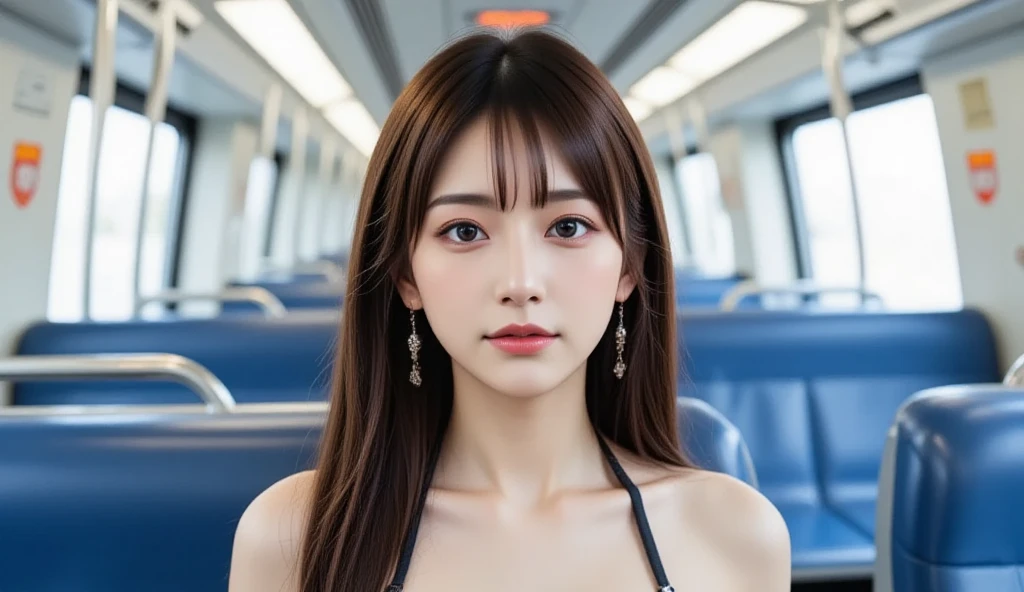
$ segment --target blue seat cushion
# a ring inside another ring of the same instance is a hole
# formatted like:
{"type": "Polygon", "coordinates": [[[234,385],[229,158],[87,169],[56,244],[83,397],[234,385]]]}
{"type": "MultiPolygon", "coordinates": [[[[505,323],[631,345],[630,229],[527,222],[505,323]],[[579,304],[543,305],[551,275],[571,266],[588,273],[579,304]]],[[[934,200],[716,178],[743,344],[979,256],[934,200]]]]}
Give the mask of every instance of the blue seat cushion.
{"type": "Polygon", "coordinates": [[[792,567],[795,577],[802,576],[797,572],[810,572],[824,575],[838,572],[868,574],[875,559],[875,549],[872,539],[857,530],[840,517],[821,505],[792,503],[776,505],[789,529],[791,544],[792,567]]]}
{"type": "Polygon", "coordinates": [[[876,498],[869,499],[858,499],[829,505],[830,509],[834,510],[836,514],[846,520],[866,536],[874,539],[877,502],[876,498]]]}

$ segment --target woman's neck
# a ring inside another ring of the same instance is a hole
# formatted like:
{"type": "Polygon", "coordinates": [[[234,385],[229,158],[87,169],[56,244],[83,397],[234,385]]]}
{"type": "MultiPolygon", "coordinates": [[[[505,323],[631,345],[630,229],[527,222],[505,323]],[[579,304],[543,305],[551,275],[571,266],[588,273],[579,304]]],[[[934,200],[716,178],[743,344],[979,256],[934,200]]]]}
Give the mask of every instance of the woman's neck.
{"type": "Polygon", "coordinates": [[[601,452],[587,413],[585,397],[585,368],[581,368],[553,391],[531,398],[512,397],[492,390],[456,365],[454,369],[454,408],[439,466],[437,485],[445,489],[491,492],[516,505],[537,506],[566,490],[592,489],[607,483],[601,452]]]}

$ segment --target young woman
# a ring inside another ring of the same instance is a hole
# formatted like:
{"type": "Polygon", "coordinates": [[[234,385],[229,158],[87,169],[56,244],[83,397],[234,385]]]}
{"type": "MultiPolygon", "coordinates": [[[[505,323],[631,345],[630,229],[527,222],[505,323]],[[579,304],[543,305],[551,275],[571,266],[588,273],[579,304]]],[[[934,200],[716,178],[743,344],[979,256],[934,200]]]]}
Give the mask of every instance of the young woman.
{"type": "Polygon", "coordinates": [[[737,480],[693,468],[681,454],[676,429],[676,344],[672,262],[654,168],[640,133],[615,90],[597,68],[566,42],[535,30],[515,35],[476,34],[453,43],[426,64],[396,101],[371,159],[358,216],[330,407],[317,469],[277,482],[250,504],[237,529],[230,579],[232,592],[532,592],[686,590],[779,592],[790,589],[789,533],[771,503],[737,480]]]}

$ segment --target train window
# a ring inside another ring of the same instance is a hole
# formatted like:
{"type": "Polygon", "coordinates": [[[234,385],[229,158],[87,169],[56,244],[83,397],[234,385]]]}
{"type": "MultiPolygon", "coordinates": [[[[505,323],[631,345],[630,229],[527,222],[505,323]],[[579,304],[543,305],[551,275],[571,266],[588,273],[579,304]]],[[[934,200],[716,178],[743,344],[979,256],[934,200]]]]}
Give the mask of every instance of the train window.
{"type": "MultiPolygon", "coordinates": [[[[143,115],[114,105],[108,112],[99,160],[93,250],[91,317],[97,319],[122,319],[132,316],[135,256],[142,256],[140,285],[143,292],[155,291],[168,286],[177,230],[181,174],[184,169],[184,140],[178,129],[166,123],[157,125],[149,186],[149,202],[145,221],[141,254],[136,253],[138,218],[141,206],[144,163],[149,122],[143,115]]],[[[83,246],[86,233],[85,205],[87,194],[86,179],[92,104],[88,97],[78,94],[72,101],[69,114],[59,192],[47,316],[52,320],[77,320],[83,318],[82,301],[85,267],[83,246]]]]}
{"type": "Polygon", "coordinates": [[[686,215],[686,232],[690,242],[693,267],[706,275],[727,275],[735,272],[735,256],[731,220],[722,200],[718,170],[712,155],[708,153],[697,153],[682,158],[677,162],[676,171],[682,195],[682,200],[686,215]]]}
{"type": "Polygon", "coordinates": [[[670,248],[674,265],[678,268],[684,268],[689,266],[689,249],[685,232],[684,214],[682,209],[679,184],[675,174],[675,158],[671,155],[667,155],[656,160],[656,172],[661,194],[670,248]]]}
{"type": "MultiPolygon", "coordinates": [[[[864,245],[867,288],[881,295],[888,309],[934,309],[959,308],[963,302],[947,184],[935,113],[930,96],[919,94],[854,112],[848,120],[853,172],[858,188],[864,245]]],[[[792,166],[798,188],[799,236],[802,243],[804,274],[825,285],[856,285],[858,265],[851,188],[846,173],[847,161],[840,123],[832,117],[796,126],[791,137],[792,166]]]]}

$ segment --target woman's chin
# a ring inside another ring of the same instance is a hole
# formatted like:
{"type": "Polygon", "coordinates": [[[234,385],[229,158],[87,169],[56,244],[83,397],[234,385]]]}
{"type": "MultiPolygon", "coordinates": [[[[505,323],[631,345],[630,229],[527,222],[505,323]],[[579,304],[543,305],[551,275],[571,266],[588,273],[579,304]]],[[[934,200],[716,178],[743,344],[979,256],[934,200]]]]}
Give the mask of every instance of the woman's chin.
{"type": "Polygon", "coordinates": [[[515,398],[528,398],[537,397],[553,391],[563,384],[575,373],[574,369],[555,368],[549,363],[526,363],[503,364],[504,368],[491,368],[490,372],[482,373],[481,381],[494,391],[515,398]]]}

